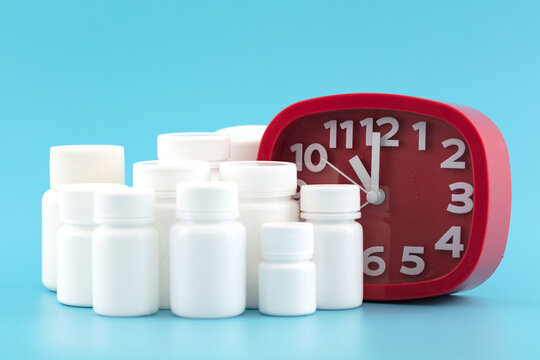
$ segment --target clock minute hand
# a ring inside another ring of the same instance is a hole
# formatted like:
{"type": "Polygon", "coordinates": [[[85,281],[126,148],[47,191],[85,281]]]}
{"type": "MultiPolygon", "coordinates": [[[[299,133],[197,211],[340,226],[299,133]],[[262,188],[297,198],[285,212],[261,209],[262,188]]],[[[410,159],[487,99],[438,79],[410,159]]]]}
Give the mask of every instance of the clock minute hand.
{"type": "Polygon", "coordinates": [[[380,161],[380,143],[381,141],[379,132],[372,132],[372,143],[371,166],[371,178],[370,191],[379,192],[379,183],[380,161]]]}

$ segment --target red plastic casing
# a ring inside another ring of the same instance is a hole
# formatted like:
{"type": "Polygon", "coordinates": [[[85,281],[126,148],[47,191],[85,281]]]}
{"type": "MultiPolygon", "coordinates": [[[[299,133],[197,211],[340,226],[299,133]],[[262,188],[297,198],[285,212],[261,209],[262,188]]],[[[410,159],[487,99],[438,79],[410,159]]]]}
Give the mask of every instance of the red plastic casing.
{"type": "Polygon", "coordinates": [[[282,132],[297,119],[313,114],[352,109],[381,109],[412,113],[427,116],[448,122],[460,131],[469,146],[475,183],[475,199],[469,244],[460,264],[449,273],[439,278],[426,281],[401,284],[364,284],[364,300],[388,301],[414,299],[441,295],[474,288],[489,278],[501,262],[505,249],[508,235],[511,207],[511,178],[508,151],[502,135],[494,123],[482,113],[469,107],[407,96],[386,94],[360,93],[327,96],[298,102],[281,111],[270,123],[262,139],[257,160],[281,160],[275,156],[275,147],[282,132]]]}

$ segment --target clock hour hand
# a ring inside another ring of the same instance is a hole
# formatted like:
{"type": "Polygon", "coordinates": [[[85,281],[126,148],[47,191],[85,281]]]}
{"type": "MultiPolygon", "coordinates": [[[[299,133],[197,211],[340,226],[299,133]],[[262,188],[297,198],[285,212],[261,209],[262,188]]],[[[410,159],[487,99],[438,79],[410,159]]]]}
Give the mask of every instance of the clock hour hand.
{"type": "Polygon", "coordinates": [[[368,191],[370,190],[371,182],[371,178],[359,157],[357,155],[355,156],[349,160],[349,162],[357,176],[366,190],[368,191]]]}

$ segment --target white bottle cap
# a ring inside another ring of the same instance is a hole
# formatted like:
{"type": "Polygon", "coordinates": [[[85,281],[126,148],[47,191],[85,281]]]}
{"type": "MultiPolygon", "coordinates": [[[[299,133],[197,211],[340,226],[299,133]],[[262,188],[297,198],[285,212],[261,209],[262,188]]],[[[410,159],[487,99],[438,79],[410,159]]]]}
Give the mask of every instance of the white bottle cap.
{"type": "Polygon", "coordinates": [[[297,183],[297,169],[294,163],[271,161],[242,161],[238,162],[225,162],[220,165],[220,179],[224,181],[231,181],[238,184],[239,192],[239,197],[255,197],[259,198],[272,197],[291,196],[296,193],[297,183]]]}
{"type": "Polygon", "coordinates": [[[175,193],[177,184],[186,181],[201,181],[210,180],[211,170],[210,162],[199,160],[156,160],[154,161],[145,161],[135,163],[133,167],[133,183],[134,187],[149,187],[154,189],[157,197],[161,193],[175,193]]]}
{"type": "Polygon", "coordinates": [[[304,222],[274,222],[261,225],[261,249],[262,257],[269,260],[296,260],[309,259],[313,256],[314,246],[314,231],[313,224],[304,222]]]}
{"type": "Polygon", "coordinates": [[[207,132],[193,133],[178,133],[162,134],[158,136],[157,143],[157,155],[159,160],[203,160],[212,162],[229,160],[230,154],[230,136],[207,132]]]}
{"type": "Polygon", "coordinates": [[[125,171],[124,166],[124,149],[122,146],[110,145],[67,145],[65,146],[54,146],[50,148],[50,185],[52,189],[58,189],[63,185],[79,183],[119,183],[123,184],[125,181],[124,175],[125,171]]]}
{"type": "Polygon", "coordinates": [[[256,160],[257,158],[259,146],[261,139],[266,129],[266,125],[243,125],[241,126],[234,126],[221,129],[215,132],[217,133],[230,136],[231,142],[231,146],[230,161],[243,161],[256,160]]]}
{"type": "Polygon", "coordinates": [[[96,191],[110,188],[121,187],[127,187],[123,184],[93,183],[81,183],[62,186],[60,189],[59,202],[59,213],[60,221],[67,224],[90,225],[95,224],[94,213],[94,199],[96,191]]]}
{"type": "Polygon", "coordinates": [[[176,214],[177,218],[185,220],[197,220],[232,219],[238,217],[238,190],[236,184],[229,182],[223,182],[204,181],[200,182],[182,182],[177,185],[177,210],[176,214]]]}
{"type": "Polygon", "coordinates": [[[153,222],[155,216],[154,201],[154,191],[149,188],[140,187],[134,188],[127,187],[123,188],[111,188],[97,190],[95,196],[95,221],[99,224],[148,224],[153,222]]]}
{"type": "Polygon", "coordinates": [[[349,218],[355,219],[360,217],[360,186],[351,184],[326,184],[322,185],[305,185],[300,188],[300,208],[302,212],[302,217],[307,218],[313,218],[312,215],[321,214],[350,214],[349,218]],[[311,213],[306,215],[305,213],[311,213]]]}

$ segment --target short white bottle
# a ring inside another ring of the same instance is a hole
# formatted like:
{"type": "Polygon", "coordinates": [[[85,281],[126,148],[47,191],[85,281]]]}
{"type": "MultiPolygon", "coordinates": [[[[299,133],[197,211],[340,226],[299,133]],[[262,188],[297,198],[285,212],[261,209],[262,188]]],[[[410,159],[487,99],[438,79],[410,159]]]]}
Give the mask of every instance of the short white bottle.
{"type": "Polygon", "coordinates": [[[184,182],[177,185],[177,216],[180,221],[171,228],[170,260],[171,272],[171,311],[178,316],[194,318],[217,318],[232,317],[243,313],[245,309],[246,293],[245,271],[246,251],[245,229],[242,224],[234,220],[238,217],[238,194],[236,184],[228,182],[184,182]]]}
{"type": "Polygon", "coordinates": [[[258,271],[261,260],[261,225],[268,222],[276,222],[299,221],[299,204],[292,197],[296,192],[297,170],[295,164],[286,162],[260,161],[223,162],[220,169],[220,178],[224,181],[231,181],[238,184],[240,201],[239,207],[240,211],[239,221],[245,226],[247,235],[247,269],[246,273],[247,289],[247,308],[258,308],[258,271]]]}
{"type": "Polygon", "coordinates": [[[317,309],[346,309],[358,307],[362,304],[363,296],[363,233],[362,226],[355,220],[360,218],[360,188],[356,185],[306,185],[301,187],[301,217],[314,225],[314,261],[317,271],[317,309]]]}
{"type": "Polygon", "coordinates": [[[105,189],[109,187],[124,186],[119,184],[74,184],[63,186],[60,191],[59,212],[60,220],[63,224],[58,231],[57,240],[57,298],[59,302],[71,306],[92,307],[92,233],[96,226],[94,219],[94,194],[97,189],[105,189]]]}
{"type": "Polygon", "coordinates": [[[63,185],[82,183],[124,183],[124,150],[123,146],[107,145],[69,145],[65,146],[54,146],[50,148],[50,189],[44,193],[42,200],[42,282],[49,290],[56,291],[57,287],[57,232],[61,225],[59,217],[59,190],[63,185]]]}
{"type": "Polygon", "coordinates": [[[262,226],[262,256],[265,260],[259,266],[259,311],[267,315],[286,316],[308,315],[316,311],[316,274],[315,265],[310,260],[313,254],[313,225],[309,223],[291,222],[283,223],[267,223],[262,226]]]}
{"type": "Polygon", "coordinates": [[[232,126],[218,130],[216,133],[230,136],[231,140],[231,146],[230,161],[253,161],[257,160],[258,151],[261,139],[266,129],[266,125],[241,125],[239,126],[232,126]]]}
{"type": "Polygon", "coordinates": [[[96,313],[108,316],[140,316],[155,313],[159,307],[158,244],[157,230],[152,225],[154,221],[154,193],[152,189],[144,188],[104,189],[96,192],[95,199],[95,219],[99,226],[93,231],[92,246],[93,308],[96,313]]]}
{"type": "Polygon", "coordinates": [[[134,187],[148,187],[154,189],[155,193],[155,209],[156,215],[155,226],[158,231],[159,241],[159,277],[160,299],[160,309],[170,309],[169,273],[169,238],[171,226],[177,222],[176,213],[176,187],[179,182],[188,181],[205,181],[210,180],[211,169],[209,162],[197,160],[158,160],[156,161],[145,161],[135,163],[133,169],[133,183],[134,187]]]}
{"type": "Polygon", "coordinates": [[[228,160],[230,156],[230,137],[226,135],[209,132],[193,132],[191,133],[171,133],[159,135],[157,141],[157,156],[159,160],[202,160],[211,162],[212,171],[211,180],[219,180],[219,167],[222,162],[228,160]]]}

